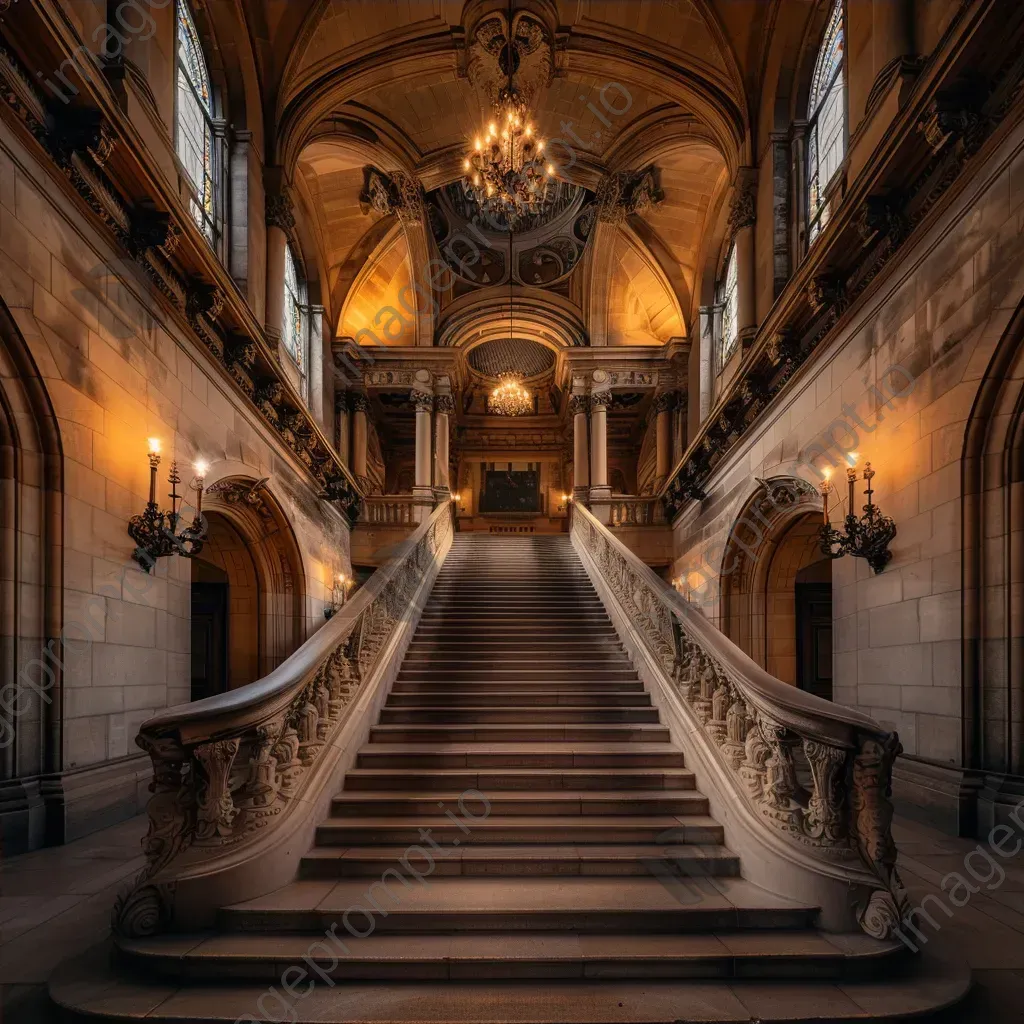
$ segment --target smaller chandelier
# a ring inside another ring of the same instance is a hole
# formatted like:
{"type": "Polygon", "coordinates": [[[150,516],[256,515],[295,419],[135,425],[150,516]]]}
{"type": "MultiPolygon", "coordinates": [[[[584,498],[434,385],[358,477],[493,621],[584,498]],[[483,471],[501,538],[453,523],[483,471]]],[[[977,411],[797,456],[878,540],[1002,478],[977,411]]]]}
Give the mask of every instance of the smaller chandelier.
{"type": "Polygon", "coordinates": [[[836,559],[847,554],[865,559],[875,574],[881,573],[892,557],[889,547],[897,532],[896,524],[891,517],[883,515],[873,500],[872,480],[875,474],[869,462],[865,463],[863,477],[866,487],[867,504],[863,506],[863,514],[858,518],[854,512],[857,452],[849,455],[851,465],[847,472],[848,486],[848,511],[842,532],[831,525],[828,507],[828,497],[834,487],[830,479],[831,471],[827,468],[821,486],[823,501],[823,522],[819,531],[820,550],[829,558],[836,559]]]}
{"type": "Polygon", "coordinates": [[[548,188],[554,172],[554,165],[543,163],[544,140],[537,136],[530,121],[525,103],[512,87],[503,90],[499,96],[494,118],[483,133],[475,138],[472,151],[463,163],[463,184],[466,191],[486,213],[502,217],[511,225],[523,217],[539,212],[548,200],[548,188]]]}
{"type": "Polygon", "coordinates": [[[491,393],[488,398],[488,408],[491,413],[503,416],[518,416],[533,413],[533,400],[532,395],[522,384],[518,377],[511,373],[506,373],[499,377],[500,383],[491,393]]]}

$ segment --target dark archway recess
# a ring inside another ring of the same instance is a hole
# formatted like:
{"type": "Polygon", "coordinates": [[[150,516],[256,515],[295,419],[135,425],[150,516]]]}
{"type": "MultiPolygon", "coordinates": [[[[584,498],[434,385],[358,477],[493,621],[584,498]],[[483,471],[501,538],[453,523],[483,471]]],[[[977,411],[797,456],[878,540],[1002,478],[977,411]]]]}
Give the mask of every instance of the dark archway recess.
{"type": "Polygon", "coordinates": [[[64,840],[64,800],[60,776],[63,766],[63,684],[61,635],[63,623],[63,456],[58,423],[44,383],[25,340],[5,303],[0,299],[0,696],[0,831],[5,855],[64,840]]]}
{"type": "Polygon", "coordinates": [[[232,689],[269,674],[305,640],[305,575],[297,541],[281,506],[262,481],[232,476],[209,487],[204,507],[210,530],[210,539],[193,568],[193,585],[226,584],[226,625],[224,687],[232,689]]]}
{"type": "Polygon", "coordinates": [[[961,834],[987,833],[995,823],[1003,822],[1024,796],[1024,300],[1015,311],[990,360],[967,423],[962,464],[962,718],[963,766],[975,774],[974,785],[979,789],[976,821],[961,821],[961,834]]]}

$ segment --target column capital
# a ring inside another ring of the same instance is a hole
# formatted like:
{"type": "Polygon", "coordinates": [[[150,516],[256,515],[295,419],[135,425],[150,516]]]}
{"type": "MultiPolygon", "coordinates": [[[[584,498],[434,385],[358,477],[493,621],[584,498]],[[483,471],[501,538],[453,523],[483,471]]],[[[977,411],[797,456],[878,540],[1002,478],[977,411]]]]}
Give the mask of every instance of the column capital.
{"type": "Polygon", "coordinates": [[[438,414],[451,415],[455,412],[455,406],[454,399],[451,394],[441,394],[435,397],[435,409],[438,414]]]}
{"type": "Polygon", "coordinates": [[[585,394],[572,394],[569,399],[569,406],[570,412],[574,415],[588,413],[590,406],[590,397],[585,394]]]}
{"type": "Polygon", "coordinates": [[[353,412],[358,412],[367,413],[370,407],[368,397],[365,393],[359,392],[352,392],[350,395],[350,405],[353,412]]]}
{"type": "Polygon", "coordinates": [[[292,201],[287,188],[282,188],[280,191],[266,194],[266,223],[268,227],[275,227],[287,232],[295,228],[296,223],[292,201]]]}
{"type": "Polygon", "coordinates": [[[678,399],[678,393],[672,390],[658,392],[653,399],[653,411],[657,414],[668,412],[675,407],[678,399]]]}
{"type": "Polygon", "coordinates": [[[728,220],[728,229],[731,236],[741,229],[754,225],[756,221],[756,196],[757,172],[755,168],[742,167],[738,170],[728,220]]]}
{"type": "Polygon", "coordinates": [[[410,393],[410,399],[416,409],[417,413],[424,412],[429,413],[433,411],[435,400],[433,394],[415,389],[410,393]]]}
{"type": "Polygon", "coordinates": [[[612,392],[609,390],[593,392],[590,396],[590,401],[593,412],[599,409],[604,409],[612,403],[612,392]]]}

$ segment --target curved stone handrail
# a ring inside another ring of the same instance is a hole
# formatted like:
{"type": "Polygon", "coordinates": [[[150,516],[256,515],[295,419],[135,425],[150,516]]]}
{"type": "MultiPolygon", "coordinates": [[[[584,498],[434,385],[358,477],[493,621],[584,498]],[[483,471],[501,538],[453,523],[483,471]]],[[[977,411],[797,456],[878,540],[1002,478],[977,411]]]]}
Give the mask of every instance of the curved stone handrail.
{"type": "Polygon", "coordinates": [[[657,576],[586,509],[573,504],[571,538],[655,695],[726,832],[728,844],[744,854],[744,868],[767,886],[799,899],[812,894],[821,902],[824,926],[839,930],[852,926],[851,910],[863,931],[876,938],[891,938],[901,926],[909,906],[895,866],[896,850],[892,837],[890,791],[892,764],[901,749],[896,734],[885,730],[870,717],[802,691],[769,675],[657,576]]]}
{"type": "Polygon", "coordinates": [[[432,513],[343,608],[270,674],[243,687],[167,710],[143,723],[136,743],[150,754],[153,765],[148,833],[143,842],[147,866],[114,906],[114,930],[119,935],[138,938],[166,928],[207,923],[218,906],[289,882],[298,858],[308,848],[312,831],[367,731],[394,675],[454,532],[452,502],[445,502],[432,513]]]}

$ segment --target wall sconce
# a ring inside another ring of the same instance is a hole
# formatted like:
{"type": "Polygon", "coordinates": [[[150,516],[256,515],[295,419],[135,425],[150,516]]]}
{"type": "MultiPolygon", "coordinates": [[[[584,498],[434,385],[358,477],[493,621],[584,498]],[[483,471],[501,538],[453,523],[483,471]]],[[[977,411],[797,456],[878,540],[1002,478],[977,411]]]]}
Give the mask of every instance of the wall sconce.
{"type": "Polygon", "coordinates": [[[856,466],[858,456],[855,452],[850,454],[851,465],[847,471],[849,505],[842,532],[831,526],[828,508],[828,496],[832,489],[830,468],[826,468],[821,487],[823,499],[823,523],[819,532],[821,551],[830,558],[837,559],[847,554],[866,559],[874,573],[881,573],[893,555],[888,549],[897,532],[894,520],[882,514],[878,506],[874,504],[871,480],[875,474],[869,462],[865,463],[862,477],[866,485],[867,502],[860,517],[854,515],[855,485],[858,478],[856,466]]]}
{"type": "Polygon", "coordinates": [[[557,507],[557,511],[562,512],[566,511],[572,499],[571,495],[565,494],[561,494],[561,503],[557,507]]]}
{"type": "Polygon", "coordinates": [[[181,495],[177,494],[177,486],[181,481],[176,462],[172,461],[168,479],[171,486],[171,508],[169,512],[160,510],[156,498],[156,477],[161,458],[160,453],[161,445],[159,439],[151,438],[149,444],[150,485],[148,502],[144,511],[130,519],[127,532],[137,546],[131,556],[146,572],[150,572],[157,559],[175,554],[190,558],[199,554],[207,537],[206,525],[201,512],[203,483],[209,465],[201,459],[195,463],[196,476],[191,485],[196,492],[195,516],[190,526],[179,531],[181,495]]]}
{"type": "Polygon", "coordinates": [[[325,620],[332,618],[343,606],[347,598],[348,591],[355,581],[342,573],[338,573],[335,578],[332,589],[331,602],[324,609],[325,620]]]}

